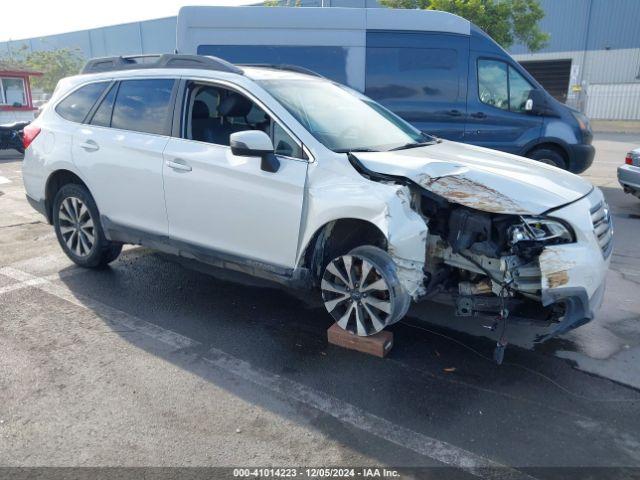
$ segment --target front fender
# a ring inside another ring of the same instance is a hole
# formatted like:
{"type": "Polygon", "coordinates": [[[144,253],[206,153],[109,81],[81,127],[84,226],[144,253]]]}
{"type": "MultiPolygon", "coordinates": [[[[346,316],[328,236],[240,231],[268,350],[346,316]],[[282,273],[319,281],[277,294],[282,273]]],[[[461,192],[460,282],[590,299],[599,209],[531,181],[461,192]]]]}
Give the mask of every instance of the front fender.
{"type": "Polygon", "coordinates": [[[384,235],[387,240],[388,252],[394,260],[398,268],[398,275],[403,286],[415,300],[424,292],[423,275],[428,230],[424,220],[412,209],[410,193],[407,187],[376,182],[360,178],[345,178],[337,182],[333,179],[325,183],[316,184],[310,187],[307,192],[306,212],[297,261],[299,265],[304,253],[317,232],[329,223],[342,219],[356,219],[368,222],[376,226],[384,235]]]}

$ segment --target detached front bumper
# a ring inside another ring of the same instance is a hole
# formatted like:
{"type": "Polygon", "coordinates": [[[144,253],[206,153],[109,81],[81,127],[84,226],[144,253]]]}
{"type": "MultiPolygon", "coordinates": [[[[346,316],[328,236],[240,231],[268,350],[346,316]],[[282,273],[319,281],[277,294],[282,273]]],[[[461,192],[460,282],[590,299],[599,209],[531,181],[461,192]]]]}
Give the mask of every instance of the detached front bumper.
{"type": "Polygon", "coordinates": [[[594,319],[597,311],[601,305],[604,297],[606,276],[612,252],[613,227],[606,203],[600,190],[595,188],[590,195],[570,205],[548,214],[553,217],[563,219],[573,227],[576,235],[576,243],[546,247],[540,256],[540,261],[542,293],[542,304],[546,307],[558,304],[564,307],[563,319],[545,339],[561,334],[585,324],[594,319]]]}

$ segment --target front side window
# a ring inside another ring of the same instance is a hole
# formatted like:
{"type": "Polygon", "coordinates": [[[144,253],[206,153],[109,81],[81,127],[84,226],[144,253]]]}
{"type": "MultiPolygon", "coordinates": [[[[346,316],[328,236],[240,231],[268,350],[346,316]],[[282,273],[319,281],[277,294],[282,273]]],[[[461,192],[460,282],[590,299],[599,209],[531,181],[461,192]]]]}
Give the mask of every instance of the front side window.
{"type": "Polygon", "coordinates": [[[55,109],[58,114],[67,120],[79,123],[83,122],[85,118],[93,106],[110,82],[98,82],[86,85],[73,92],[58,104],[55,109]]]}
{"type": "Polygon", "coordinates": [[[525,112],[525,105],[528,98],[533,87],[517,70],[505,62],[496,60],[479,60],[478,65],[478,92],[480,100],[484,103],[505,110],[509,110],[515,112],[525,112]]]}
{"type": "Polygon", "coordinates": [[[525,105],[533,88],[531,84],[516,70],[510,66],[509,67],[510,110],[516,112],[525,112],[525,105]]]}
{"type": "Polygon", "coordinates": [[[25,85],[24,79],[20,78],[9,78],[5,77],[0,79],[0,104],[4,104],[17,107],[24,106],[27,104],[25,85]]]}
{"type": "Polygon", "coordinates": [[[374,101],[352,90],[324,80],[281,80],[263,80],[258,82],[264,88],[290,112],[315,138],[328,148],[337,152],[345,152],[357,150],[383,151],[425,141],[429,138],[374,101]]]}
{"type": "Polygon", "coordinates": [[[479,98],[485,104],[505,110],[509,110],[508,79],[507,63],[501,61],[487,60],[480,60],[478,63],[478,76],[479,98]]]}
{"type": "Polygon", "coordinates": [[[166,135],[169,127],[171,108],[171,96],[175,81],[171,79],[146,79],[144,80],[129,80],[121,82],[114,105],[112,116],[111,126],[118,129],[162,135],[166,135]]]}
{"type": "Polygon", "coordinates": [[[188,139],[225,146],[230,146],[230,135],[237,132],[249,130],[261,130],[268,134],[272,140],[276,154],[296,158],[304,158],[300,145],[276,122],[261,108],[248,98],[232,90],[216,86],[194,84],[190,86],[185,113],[185,128],[184,137],[188,139]]]}

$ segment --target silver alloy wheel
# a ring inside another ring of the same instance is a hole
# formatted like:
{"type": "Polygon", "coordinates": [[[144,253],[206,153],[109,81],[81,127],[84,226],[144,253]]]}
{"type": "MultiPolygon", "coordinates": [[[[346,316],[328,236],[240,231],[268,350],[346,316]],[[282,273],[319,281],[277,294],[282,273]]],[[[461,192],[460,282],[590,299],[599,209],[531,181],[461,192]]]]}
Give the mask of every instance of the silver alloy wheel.
{"type": "Polygon", "coordinates": [[[376,265],[366,259],[353,255],[344,255],[331,261],[326,268],[321,283],[322,295],[325,307],[341,328],[361,336],[367,336],[377,333],[395,321],[394,317],[396,308],[392,292],[385,278],[376,265]]]}
{"type": "Polygon", "coordinates": [[[60,232],[63,239],[70,251],[79,257],[86,257],[90,255],[95,243],[95,234],[94,223],[90,211],[84,202],[80,199],[76,197],[67,197],[61,203],[58,215],[60,232]]]}

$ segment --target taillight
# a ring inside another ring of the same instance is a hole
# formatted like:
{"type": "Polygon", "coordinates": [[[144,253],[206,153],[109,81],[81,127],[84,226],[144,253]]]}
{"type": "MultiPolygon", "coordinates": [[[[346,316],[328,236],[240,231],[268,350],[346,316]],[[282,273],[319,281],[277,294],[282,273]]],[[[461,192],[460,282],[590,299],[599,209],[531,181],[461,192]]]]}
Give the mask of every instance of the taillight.
{"type": "Polygon", "coordinates": [[[41,128],[37,126],[30,124],[25,127],[23,131],[23,146],[26,150],[39,134],[41,132],[41,128]]]}
{"type": "Polygon", "coordinates": [[[630,153],[626,155],[625,162],[628,165],[633,165],[633,159],[630,153]]]}

